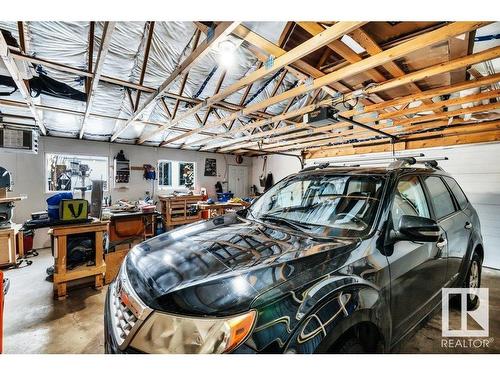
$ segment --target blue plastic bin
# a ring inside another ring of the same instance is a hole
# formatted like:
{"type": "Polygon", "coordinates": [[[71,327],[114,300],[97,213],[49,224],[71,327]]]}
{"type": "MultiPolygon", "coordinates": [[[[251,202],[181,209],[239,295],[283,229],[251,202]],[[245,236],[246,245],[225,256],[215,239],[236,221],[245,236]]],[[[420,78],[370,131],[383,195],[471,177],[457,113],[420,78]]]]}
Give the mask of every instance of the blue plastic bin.
{"type": "Polygon", "coordinates": [[[226,202],[233,198],[234,197],[234,193],[230,192],[225,192],[223,193],[217,193],[217,197],[219,202],[226,202]]]}
{"type": "Polygon", "coordinates": [[[73,195],[72,192],[62,192],[54,195],[50,197],[46,200],[48,207],[47,212],[48,210],[48,215],[51,220],[58,220],[59,218],[59,204],[61,200],[66,199],[73,199],[73,195]]]}

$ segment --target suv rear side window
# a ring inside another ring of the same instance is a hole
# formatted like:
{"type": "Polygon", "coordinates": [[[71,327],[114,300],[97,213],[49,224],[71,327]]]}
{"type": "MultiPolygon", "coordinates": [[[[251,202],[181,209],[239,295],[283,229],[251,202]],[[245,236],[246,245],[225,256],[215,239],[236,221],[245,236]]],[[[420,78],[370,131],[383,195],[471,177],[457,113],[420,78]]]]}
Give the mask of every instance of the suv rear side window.
{"type": "Polygon", "coordinates": [[[453,178],[449,177],[444,177],[445,180],[447,184],[451,190],[457,201],[461,209],[463,209],[467,206],[468,202],[467,198],[458,184],[453,178]]]}
{"type": "Polygon", "coordinates": [[[429,191],[431,200],[435,211],[436,218],[440,219],[456,211],[455,210],[453,200],[447,188],[441,178],[434,176],[428,176],[423,179],[429,191]]]}
{"type": "Polygon", "coordinates": [[[397,226],[402,215],[409,215],[430,218],[429,210],[422,186],[421,187],[420,180],[415,176],[408,176],[400,179],[397,186],[392,207],[392,221],[397,226]]]}

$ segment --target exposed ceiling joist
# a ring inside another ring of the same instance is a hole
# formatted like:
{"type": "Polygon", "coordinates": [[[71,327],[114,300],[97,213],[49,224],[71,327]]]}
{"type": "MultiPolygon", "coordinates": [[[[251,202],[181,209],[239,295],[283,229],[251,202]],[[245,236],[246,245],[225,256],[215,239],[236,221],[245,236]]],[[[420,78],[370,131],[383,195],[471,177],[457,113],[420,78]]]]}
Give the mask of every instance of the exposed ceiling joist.
{"type": "Polygon", "coordinates": [[[188,72],[190,68],[202,58],[207,55],[211,48],[229,35],[240,22],[221,22],[215,29],[212,37],[207,39],[192,51],[190,55],[179,64],[179,65],[159,87],[143,104],[131,117],[124,125],[122,128],[113,134],[110,141],[115,141],[134,121],[138,120],[143,113],[153,105],[167,92],[178,77],[188,72]]]}
{"type": "MultiPolygon", "coordinates": [[[[344,128],[347,124],[340,122],[335,124],[314,129],[311,131],[302,131],[291,133],[287,135],[279,137],[269,137],[273,134],[268,134],[262,145],[257,146],[255,142],[245,144],[245,148],[253,148],[256,150],[273,150],[277,148],[288,147],[292,145],[298,145],[301,147],[313,141],[319,141],[327,139],[340,138],[344,141],[350,140],[362,135],[370,135],[370,131],[362,129],[354,129],[351,131],[346,131],[333,133],[334,130],[344,128]],[[312,136],[314,133],[318,133],[324,131],[332,132],[328,138],[323,135],[312,136]],[[298,138],[289,141],[285,140],[289,138],[298,138]],[[351,135],[350,137],[346,138],[347,135],[351,135]]],[[[385,131],[392,131],[394,134],[404,132],[404,125],[412,124],[431,120],[446,117],[446,114],[452,113],[451,117],[461,113],[456,112],[441,112],[437,115],[416,117],[408,119],[395,119],[404,115],[427,111],[438,107],[443,108],[495,98],[500,96],[500,90],[493,90],[480,93],[451,99],[434,103],[431,105],[422,105],[417,107],[404,109],[397,112],[393,112],[392,124],[387,124],[373,125],[373,129],[379,129],[385,131]]],[[[382,119],[367,117],[366,118],[356,118],[360,123],[370,123],[382,119]]],[[[230,146],[222,149],[222,151],[231,151],[239,146],[230,146]]],[[[385,116],[385,114],[379,116],[385,116]]]]}
{"type": "Polygon", "coordinates": [[[99,82],[106,57],[108,53],[116,23],[114,22],[105,22],[103,28],[101,39],[100,47],[98,53],[93,74],[93,77],[87,97],[87,102],[84,116],[82,120],[82,123],[80,131],[79,138],[82,139],[85,132],[86,127],[88,118],[95,98],[96,92],[99,82]]]}
{"type": "Polygon", "coordinates": [[[383,140],[372,142],[365,142],[358,144],[353,144],[344,146],[330,147],[319,147],[306,153],[306,158],[310,159],[315,158],[319,158],[332,157],[381,152],[399,151],[441,146],[453,146],[465,144],[500,141],[500,121],[494,121],[486,123],[463,125],[453,127],[440,131],[427,134],[412,135],[403,138],[394,144],[390,144],[383,140]]]}
{"type": "MultiPolygon", "coordinates": [[[[485,51],[429,67],[386,82],[377,86],[368,89],[365,91],[383,90],[387,87],[395,87],[435,75],[444,73],[479,62],[493,59],[500,56],[500,47],[496,47],[485,51]]],[[[431,98],[437,96],[482,85],[486,85],[498,81],[500,74],[497,74],[491,77],[485,77],[484,80],[478,80],[462,83],[447,87],[430,90],[418,94],[414,94],[382,103],[373,104],[364,108],[364,113],[369,113],[388,105],[400,105],[414,101],[431,98]]],[[[326,99],[314,105],[310,105],[288,113],[279,115],[267,120],[260,120],[245,126],[247,130],[256,126],[260,126],[267,121],[279,121],[285,118],[292,118],[314,110],[320,106],[331,105],[331,99],[326,99]]],[[[220,143],[224,146],[237,142],[241,140],[249,140],[253,137],[244,137],[222,142],[220,143]]],[[[359,114],[356,109],[340,112],[343,117],[349,117],[355,114],[359,114]]],[[[295,127],[291,126],[283,129],[276,129],[280,132],[295,131],[302,126],[295,127]]],[[[236,135],[240,129],[228,133],[225,135],[236,135]]],[[[261,134],[257,134],[252,138],[260,138],[261,134]]],[[[350,98],[347,94],[345,98],[350,98]]]]}
{"type": "MultiPolygon", "coordinates": [[[[488,24],[488,22],[456,22],[422,35],[358,62],[347,66],[316,79],[311,83],[304,84],[282,93],[276,96],[248,106],[240,112],[234,113],[220,120],[206,125],[204,129],[219,127],[222,122],[226,122],[240,117],[269,106],[324,86],[328,84],[362,72],[373,67],[381,65],[401,57],[425,47],[432,45],[488,24]]],[[[403,83],[414,82],[414,80],[405,81],[405,76],[389,81],[395,88],[403,83]]],[[[172,142],[200,132],[199,129],[194,129],[189,132],[169,140],[172,142]]],[[[375,86],[365,90],[367,94],[377,92],[379,87],[385,87],[389,88],[387,83],[382,83],[378,86],[375,86]]],[[[260,127],[263,121],[258,121],[249,126],[254,126],[258,122],[260,127]]],[[[274,122],[275,118],[265,120],[269,123],[274,122]]],[[[346,99],[352,98],[352,94],[347,94],[346,99]]],[[[303,110],[298,115],[308,112],[303,110]]],[[[418,76],[412,72],[409,76],[413,75],[418,76]]],[[[283,119],[290,118],[285,116],[283,119]]]]}
{"type": "Polygon", "coordinates": [[[272,64],[263,67],[247,75],[238,81],[228,86],[221,92],[208,98],[202,103],[198,104],[178,118],[165,125],[163,129],[157,129],[153,132],[139,140],[138,143],[142,143],[159,132],[172,126],[201,110],[205,109],[212,104],[216,103],[252,83],[298,60],[328,43],[361,26],[365,22],[340,22],[331,27],[284,54],[276,58],[272,64]]]}
{"type": "Polygon", "coordinates": [[[21,94],[35,120],[36,125],[39,127],[42,134],[46,135],[47,131],[42,119],[37,111],[35,105],[31,96],[30,90],[25,82],[22,77],[22,75],[18,68],[14,59],[10,51],[6,41],[2,33],[0,33],[0,55],[5,65],[21,94]]]}
{"type": "MultiPolygon", "coordinates": [[[[143,85],[149,59],[149,55],[151,47],[152,39],[153,39],[155,22],[151,20],[148,24],[148,32],[144,52],[143,62],[139,79],[139,85],[143,85]]],[[[137,93],[135,102],[133,108],[134,111],[137,111],[140,102],[141,92],[139,89],[137,93]]]]}
{"type": "MultiPolygon", "coordinates": [[[[327,47],[350,63],[355,63],[361,61],[362,57],[352,50],[340,40],[336,40],[329,43],[327,47]]],[[[324,30],[324,27],[319,24],[315,22],[298,22],[299,26],[312,35],[316,35],[324,30]]],[[[380,72],[373,68],[365,71],[364,73],[368,78],[373,80],[376,82],[382,82],[386,80],[384,76],[380,72]]],[[[355,30],[351,31],[354,32],[355,30]]]]}
{"type": "MultiPolygon", "coordinates": [[[[424,122],[429,122],[438,119],[450,119],[456,116],[471,114],[496,110],[500,108],[500,103],[492,103],[490,104],[482,105],[446,112],[419,117],[420,120],[413,123],[424,122]]],[[[312,146],[332,144],[336,142],[336,139],[340,139],[339,143],[343,143],[344,141],[355,140],[359,140],[359,134],[349,136],[335,135],[334,137],[330,137],[315,141],[309,141],[305,140],[292,146],[284,146],[287,150],[302,149],[306,149],[312,146]]],[[[272,148],[269,150],[279,150],[283,148],[283,146],[272,148]]]]}

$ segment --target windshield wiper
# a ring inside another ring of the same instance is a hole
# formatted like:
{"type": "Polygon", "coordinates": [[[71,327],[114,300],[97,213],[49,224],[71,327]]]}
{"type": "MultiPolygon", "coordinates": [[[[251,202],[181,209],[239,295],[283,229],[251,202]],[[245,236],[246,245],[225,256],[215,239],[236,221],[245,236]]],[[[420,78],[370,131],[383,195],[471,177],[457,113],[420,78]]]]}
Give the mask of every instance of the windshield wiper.
{"type": "Polygon", "coordinates": [[[259,217],[259,219],[264,220],[268,220],[273,221],[280,224],[284,224],[296,230],[303,232],[305,232],[304,229],[306,229],[310,230],[312,228],[309,225],[292,221],[276,216],[272,215],[271,215],[264,215],[259,217]]]}

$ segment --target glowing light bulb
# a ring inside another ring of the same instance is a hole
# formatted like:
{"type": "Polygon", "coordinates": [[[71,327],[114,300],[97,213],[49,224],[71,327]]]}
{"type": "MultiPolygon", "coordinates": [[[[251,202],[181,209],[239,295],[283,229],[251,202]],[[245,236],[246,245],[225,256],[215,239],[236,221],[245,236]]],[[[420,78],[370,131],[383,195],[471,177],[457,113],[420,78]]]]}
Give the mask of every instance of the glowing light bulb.
{"type": "Polygon", "coordinates": [[[231,68],[235,65],[236,59],[236,45],[232,41],[228,40],[223,40],[225,41],[220,42],[218,48],[218,58],[219,64],[227,70],[231,68]]]}

